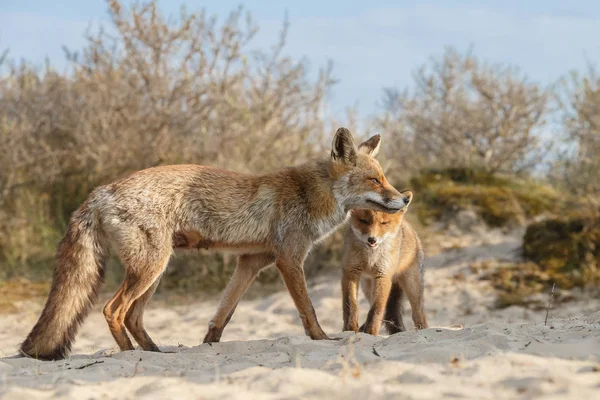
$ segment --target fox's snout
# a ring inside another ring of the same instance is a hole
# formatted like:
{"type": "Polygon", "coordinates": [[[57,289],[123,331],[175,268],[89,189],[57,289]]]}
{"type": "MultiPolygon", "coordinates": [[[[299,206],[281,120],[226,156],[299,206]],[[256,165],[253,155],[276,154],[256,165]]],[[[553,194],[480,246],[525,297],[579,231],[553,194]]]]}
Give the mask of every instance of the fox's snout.
{"type": "Polygon", "coordinates": [[[354,232],[358,239],[363,242],[366,247],[373,249],[377,247],[386,240],[387,234],[378,235],[373,232],[368,233],[364,234],[356,230],[354,232]]]}
{"type": "Polygon", "coordinates": [[[357,239],[367,247],[373,249],[377,247],[387,240],[391,235],[392,237],[396,229],[394,228],[389,229],[387,224],[384,229],[382,225],[375,223],[366,224],[360,221],[352,225],[352,230],[357,239]]]}
{"type": "Polygon", "coordinates": [[[412,193],[409,195],[402,193],[398,192],[397,190],[393,189],[396,194],[392,197],[388,197],[385,201],[385,205],[387,209],[384,211],[394,214],[404,209],[410,202],[412,198],[412,193]]]}

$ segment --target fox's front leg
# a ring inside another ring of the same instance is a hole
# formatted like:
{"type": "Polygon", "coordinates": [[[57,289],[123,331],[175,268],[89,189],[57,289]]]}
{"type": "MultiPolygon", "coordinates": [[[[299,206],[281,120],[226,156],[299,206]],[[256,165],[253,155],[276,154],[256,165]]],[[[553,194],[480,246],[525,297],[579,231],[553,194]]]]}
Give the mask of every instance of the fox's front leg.
{"type": "Polygon", "coordinates": [[[390,292],[392,283],[390,277],[386,276],[378,276],[373,279],[373,298],[372,304],[362,331],[377,336],[382,323],[383,317],[390,292]]]}
{"type": "Polygon", "coordinates": [[[231,279],[224,291],[222,298],[216,313],[209,323],[209,328],[203,340],[204,343],[219,342],[224,329],[230,320],[235,310],[240,299],[261,270],[274,261],[274,256],[270,253],[262,253],[258,254],[250,254],[242,255],[238,258],[238,262],[231,279]]]}
{"type": "Polygon", "coordinates": [[[357,298],[358,286],[360,278],[359,274],[353,271],[344,270],[342,280],[343,319],[344,323],[343,327],[343,331],[351,331],[358,332],[358,309],[357,298]]]}
{"type": "Polygon", "coordinates": [[[298,311],[306,333],[314,340],[328,340],[328,337],[319,325],[316,314],[308,293],[303,267],[303,258],[296,257],[292,258],[284,257],[279,256],[276,260],[276,266],[281,274],[288,290],[295,304],[298,311]]]}

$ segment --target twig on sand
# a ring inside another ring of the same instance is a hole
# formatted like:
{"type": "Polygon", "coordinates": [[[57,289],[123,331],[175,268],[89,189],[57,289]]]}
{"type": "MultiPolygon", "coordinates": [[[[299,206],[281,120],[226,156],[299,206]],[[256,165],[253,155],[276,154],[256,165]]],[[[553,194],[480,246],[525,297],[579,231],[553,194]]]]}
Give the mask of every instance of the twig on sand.
{"type": "Polygon", "coordinates": [[[550,295],[550,297],[546,311],[545,322],[544,324],[546,327],[549,314],[550,309],[552,305],[553,301],[555,287],[555,283],[553,283],[552,289],[550,295]]]}
{"type": "Polygon", "coordinates": [[[375,347],[375,345],[373,345],[372,350],[373,354],[377,356],[377,357],[381,357],[379,353],[377,351],[375,347]]]}
{"type": "Polygon", "coordinates": [[[533,339],[539,343],[544,343],[544,342],[540,340],[535,337],[530,335],[525,335],[528,337],[533,339]]]}
{"type": "Polygon", "coordinates": [[[83,365],[75,368],[76,369],[83,369],[90,366],[97,364],[103,363],[105,361],[99,360],[101,361],[96,361],[86,364],[83,365]]]}

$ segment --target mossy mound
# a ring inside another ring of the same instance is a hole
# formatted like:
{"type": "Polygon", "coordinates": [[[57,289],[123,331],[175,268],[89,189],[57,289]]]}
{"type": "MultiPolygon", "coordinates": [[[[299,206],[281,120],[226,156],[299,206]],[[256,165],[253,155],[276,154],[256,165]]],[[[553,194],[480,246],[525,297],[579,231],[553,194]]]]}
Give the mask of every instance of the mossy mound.
{"type": "Polygon", "coordinates": [[[557,219],[551,219],[529,225],[524,236],[523,249],[524,258],[537,264],[542,270],[552,274],[554,280],[559,287],[567,289],[576,286],[600,286],[600,218],[592,216],[576,215],[557,219]]]}
{"type": "Polygon", "coordinates": [[[532,307],[540,306],[534,295],[543,292],[548,292],[554,283],[558,289],[568,290],[575,288],[600,288],[600,218],[578,214],[558,219],[552,219],[528,225],[522,247],[524,262],[500,265],[495,271],[486,276],[498,293],[498,307],[506,307],[512,305],[518,305],[532,307]]]}
{"type": "Polygon", "coordinates": [[[488,226],[495,227],[501,227],[509,225],[522,225],[526,220],[547,212],[556,212],[565,201],[558,192],[550,187],[530,180],[526,180],[513,177],[490,174],[484,171],[462,168],[439,170],[428,170],[413,178],[410,182],[412,188],[416,191],[420,205],[416,211],[422,222],[427,223],[449,218],[458,211],[464,209],[473,209],[488,226]]]}

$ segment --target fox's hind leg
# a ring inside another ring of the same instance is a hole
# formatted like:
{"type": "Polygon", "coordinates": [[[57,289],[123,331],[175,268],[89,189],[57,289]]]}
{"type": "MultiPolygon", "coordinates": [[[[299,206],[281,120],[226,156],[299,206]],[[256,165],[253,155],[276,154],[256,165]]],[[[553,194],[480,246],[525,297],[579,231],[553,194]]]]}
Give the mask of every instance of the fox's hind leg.
{"type": "Polygon", "coordinates": [[[143,324],[143,314],[146,305],[158,287],[160,280],[160,275],[146,292],[140,296],[137,300],[134,301],[131,307],[127,312],[125,320],[125,325],[138,344],[146,351],[152,351],[159,352],[159,349],[150,337],[146,331],[143,324]]]}
{"type": "MultiPolygon", "coordinates": [[[[112,299],[108,302],[104,308],[104,314],[112,334],[121,350],[133,350],[133,346],[127,335],[125,328],[125,321],[127,314],[133,303],[150,289],[163,271],[168,257],[163,263],[154,265],[154,274],[147,276],[140,276],[137,274],[128,272],[121,287],[112,299]]],[[[147,338],[153,344],[151,339],[141,326],[142,333],[134,324],[130,324],[130,330],[137,342],[139,338],[147,338]]],[[[148,349],[141,343],[140,344],[144,350],[152,350],[157,351],[156,344],[151,347],[146,341],[142,340],[143,343],[148,345],[148,349]]]]}
{"type": "Polygon", "coordinates": [[[111,333],[119,347],[121,351],[129,350],[133,350],[134,348],[129,338],[123,325],[119,323],[117,314],[116,313],[116,309],[121,306],[122,300],[122,295],[126,288],[125,281],[115,294],[104,307],[103,312],[111,333]]]}
{"type": "Polygon", "coordinates": [[[241,298],[260,271],[275,261],[274,255],[270,253],[261,253],[259,254],[249,254],[240,256],[235,270],[228,285],[224,291],[220,304],[214,316],[210,321],[208,331],[204,338],[203,343],[218,342],[222,335],[223,330],[230,320],[241,298]]]}
{"type": "Polygon", "coordinates": [[[399,283],[400,282],[393,282],[386,306],[386,309],[384,319],[384,323],[389,334],[393,334],[405,331],[402,314],[403,312],[403,290],[399,283]]]}
{"type": "Polygon", "coordinates": [[[412,318],[416,329],[424,329],[428,327],[428,325],[424,309],[424,292],[423,271],[422,266],[416,264],[404,272],[401,276],[400,282],[404,291],[406,294],[411,305],[412,311],[412,318]]]}
{"type": "Polygon", "coordinates": [[[119,256],[125,268],[125,277],[123,283],[115,295],[104,307],[104,314],[112,334],[121,350],[132,350],[133,346],[127,334],[125,327],[125,322],[128,312],[136,300],[147,294],[147,298],[143,298],[139,303],[141,308],[135,307],[132,311],[131,323],[128,323],[132,334],[140,344],[145,349],[158,350],[142,327],[141,322],[141,315],[143,311],[143,306],[154,292],[154,285],[165,269],[172,252],[171,245],[168,239],[161,236],[160,232],[154,231],[129,229],[116,232],[121,238],[117,243],[119,256]]]}

